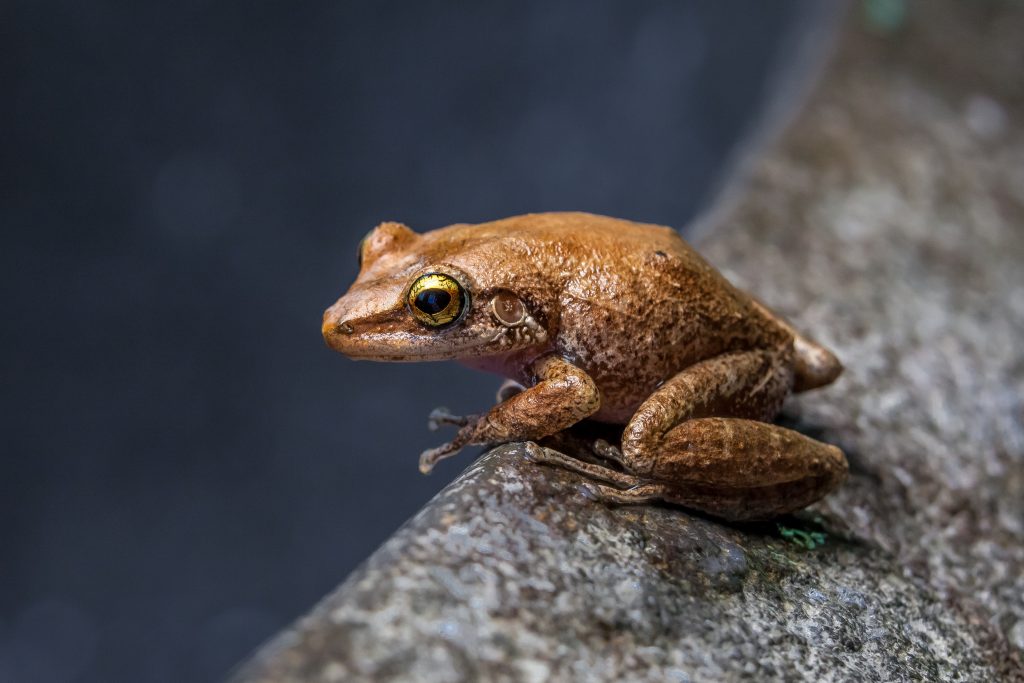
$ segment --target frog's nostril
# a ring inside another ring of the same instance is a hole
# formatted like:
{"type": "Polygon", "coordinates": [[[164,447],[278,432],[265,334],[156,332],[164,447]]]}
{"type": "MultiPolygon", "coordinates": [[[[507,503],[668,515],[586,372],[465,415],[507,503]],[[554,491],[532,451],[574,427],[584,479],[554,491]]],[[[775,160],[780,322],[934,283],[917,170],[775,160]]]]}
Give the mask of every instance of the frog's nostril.
{"type": "Polygon", "coordinates": [[[334,346],[333,340],[352,334],[355,330],[347,321],[341,320],[336,316],[331,314],[330,309],[324,316],[322,327],[322,336],[329,346],[334,346]]]}

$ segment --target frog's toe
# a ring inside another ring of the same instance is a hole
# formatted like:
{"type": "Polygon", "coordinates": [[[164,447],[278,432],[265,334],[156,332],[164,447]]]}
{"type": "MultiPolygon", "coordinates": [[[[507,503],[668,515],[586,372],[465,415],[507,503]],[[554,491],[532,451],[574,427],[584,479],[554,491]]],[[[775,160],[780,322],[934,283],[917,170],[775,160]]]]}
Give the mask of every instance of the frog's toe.
{"type": "Polygon", "coordinates": [[[607,461],[609,461],[624,467],[622,451],[616,446],[603,439],[596,439],[593,443],[591,449],[595,455],[607,461]]]}
{"type": "Polygon", "coordinates": [[[625,489],[619,489],[604,485],[587,482],[580,485],[581,493],[584,486],[588,490],[583,494],[592,500],[615,506],[624,505],[634,505],[663,500],[668,490],[662,484],[638,484],[625,489]]]}
{"type": "Polygon", "coordinates": [[[543,455],[542,447],[532,441],[526,441],[523,445],[523,456],[526,461],[533,463],[538,463],[542,461],[543,455]]]}
{"type": "Polygon", "coordinates": [[[455,415],[447,407],[437,407],[429,413],[427,426],[429,431],[436,431],[443,425],[452,425],[461,427],[466,425],[471,421],[471,417],[455,415]]]}
{"type": "Polygon", "coordinates": [[[419,470],[423,475],[430,474],[433,468],[436,463],[436,459],[433,454],[433,449],[429,449],[422,452],[419,459],[419,470]]]}
{"type": "Polygon", "coordinates": [[[447,443],[435,448],[428,449],[422,452],[419,459],[419,469],[422,474],[429,474],[437,463],[442,460],[452,456],[459,452],[461,448],[456,446],[451,443],[447,443]]]}
{"type": "Polygon", "coordinates": [[[524,387],[520,384],[512,380],[505,380],[499,388],[496,394],[496,402],[499,404],[504,402],[516,395],[524,391],[524,387]]]}
{"type": "Polygon", "coordinates": [[[592,501],[598,501],[602,499],[598,490],[598,485],[587,482],[582,482],[577,485],[577,491],[582,497],[592,501]]]}

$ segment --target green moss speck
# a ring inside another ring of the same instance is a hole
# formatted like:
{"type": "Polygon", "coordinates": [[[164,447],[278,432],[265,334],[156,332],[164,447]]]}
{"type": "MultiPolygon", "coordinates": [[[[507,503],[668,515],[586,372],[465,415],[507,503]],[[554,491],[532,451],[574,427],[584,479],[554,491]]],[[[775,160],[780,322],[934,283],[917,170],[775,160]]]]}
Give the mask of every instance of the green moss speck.
{"type": "Polygon", "coordinates": [[[781,524],[776,524],[781,537],[807,550],[813,550],[824,545],[828,536],[824,532],[816,531],[809,531],[787,527],[781,524]]]}

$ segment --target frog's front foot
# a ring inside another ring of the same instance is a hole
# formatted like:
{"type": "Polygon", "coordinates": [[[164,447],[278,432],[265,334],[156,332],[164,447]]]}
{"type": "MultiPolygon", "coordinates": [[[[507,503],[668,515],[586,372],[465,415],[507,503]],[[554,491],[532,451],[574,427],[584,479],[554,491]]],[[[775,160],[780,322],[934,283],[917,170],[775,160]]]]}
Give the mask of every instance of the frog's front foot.
{"type": "Polygon", "coordinates": [[[438,407],[429,412],[427,425],[429,431],[437,431],[442,425],[451,425],[460,427],[464,427],[475,419],[473,416],[461,416],[453,414],[447,407],[438,407]]]}

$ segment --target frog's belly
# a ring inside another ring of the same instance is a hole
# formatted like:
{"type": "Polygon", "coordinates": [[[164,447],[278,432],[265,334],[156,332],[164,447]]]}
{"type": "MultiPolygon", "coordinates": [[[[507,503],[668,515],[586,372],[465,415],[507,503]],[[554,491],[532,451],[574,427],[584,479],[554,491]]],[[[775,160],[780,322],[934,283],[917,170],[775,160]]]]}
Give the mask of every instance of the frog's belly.
{"type": "Polygon", "coordinates": [[[718,333],[714,327],[718,321],[687,314],[681,305],[667,304],[661,307],[649,307],[636,313],[577,299],[572,307],[563,310],[561,328],[555,342],[555,350],[583,370],[593,379],[601,394],[601,407],[592,419],[609,423],[626,424],[641,404],[666,381],[694,363],[721,353],[730,341],[740,347],[746,341],[718,333]]]}
{"type": "Polygon", "coordinates": [[[610,424],[623,425],[627,424],[642,402],[638,401],[631,405],[609,406],[602,405],[602,408],[590,418],[596,421],[610,424]]]}
{"type": "MultiPolygon", "coordinates": [[[[581,368],[593,379],[601,394],[601,408],[592,418],[601,422],[626,424],[642,403],[668,380],[695,364],[723,353],[762,347],[762,341],[735,321],[743,318],[722,314],[718,317],[685,315],[685,309],[667,307],[644,317],[621,315],[616,310],[605,307],[590,307],[564,328],[557,340],[557,351],[581,368]],[[583,326],[578,321],[585,313],[590,315],[591,325],[583,326]]],[[[730,309],[722,306],[721,311],[728,313],[730,309]]]]}
{"type": "Polygon", "coordinates": [[[601,422],[617,424],[626,424],[643,402],[669,379],[693,364],[704,359],[703,355],[681,352],[679,348],[657,353],[637,354],[631,357],[624,357],[613,363],[583,363],[583,368],[593,379],[601,395],[601,409],[591,418],[601,422]]]}

